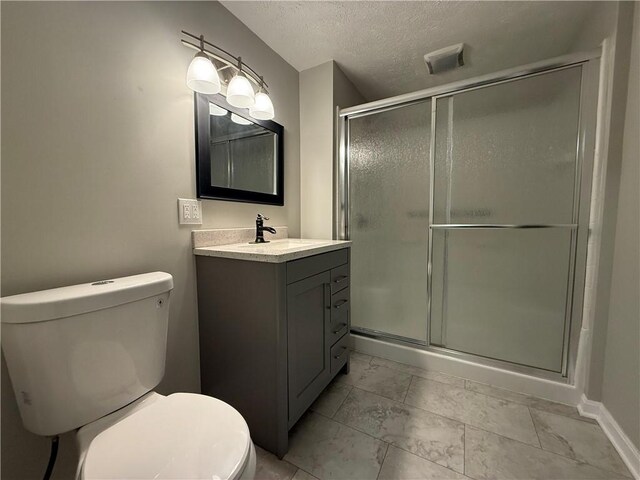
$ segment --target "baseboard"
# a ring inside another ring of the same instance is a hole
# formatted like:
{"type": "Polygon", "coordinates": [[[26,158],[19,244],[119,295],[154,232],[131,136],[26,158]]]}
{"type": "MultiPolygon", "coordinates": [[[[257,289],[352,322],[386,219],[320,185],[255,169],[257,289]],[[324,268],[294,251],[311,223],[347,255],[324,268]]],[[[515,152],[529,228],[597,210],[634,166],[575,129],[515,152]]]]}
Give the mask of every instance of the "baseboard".
{"type": "Polygon", "coordinates": [[[521,393],[575,406],[580,402],[580,394],[574,385],[528,375],[521,373],[481,364],[440,354],[436,352],[422,350],[359,335],[352,335],[352,344],[355,349],[361,352],[426,369],[433,370],[521,393]]]}
{"type": "Polygon", "coordinates": [[[600,426],[620,455],[625,464],[635,479],[640,480],[640,452],[627,436],[608,410],[601,402],[597,402],[590,400],[583,394],[580,402],[578,405],[578,409],[581,415],[597,420],[600,426]]]}

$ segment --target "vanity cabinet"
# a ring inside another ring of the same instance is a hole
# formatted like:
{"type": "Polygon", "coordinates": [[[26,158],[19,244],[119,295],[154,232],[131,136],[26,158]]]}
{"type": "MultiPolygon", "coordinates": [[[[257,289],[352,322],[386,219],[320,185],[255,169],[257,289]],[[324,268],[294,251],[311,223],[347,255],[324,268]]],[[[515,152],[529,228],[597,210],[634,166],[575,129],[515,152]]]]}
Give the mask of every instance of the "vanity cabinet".
{"type": "Polygon", "coordinates": [[[288,432],[340,371],[347,371],[349,366],[350,291],[349,286],[350,269],[349,264],[350,249],[345,248],[280,263],[200,256],[196,256],[202,393],[216,397],[235,407],[248,423],[254,443],[282,458],[288,447],[288,432]]]}

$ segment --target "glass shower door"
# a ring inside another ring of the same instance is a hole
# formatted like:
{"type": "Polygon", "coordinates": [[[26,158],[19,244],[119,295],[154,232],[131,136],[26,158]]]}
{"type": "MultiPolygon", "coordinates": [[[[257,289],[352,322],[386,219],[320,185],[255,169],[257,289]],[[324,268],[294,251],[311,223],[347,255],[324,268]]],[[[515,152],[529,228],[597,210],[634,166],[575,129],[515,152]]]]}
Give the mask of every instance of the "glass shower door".
{"type": "Polygon", "coordinates": [[[427,268],[429,212],[429,164],[431,124],[431,102],[427,100],[416,103],[349,119],[348,126],[349,147],[349,237],[353,244],[351,262],[352,326],[357,330],[394,336],[425,344],[427,339],[427,268]]]}
{"type": "Polygon", "coordinates": [[[431,232],[431,272],[430,345],[561,373],[567,340],[577,222],[577,194],[579,171],[577,154],[582,66],[575,66],[517,80],[437,98],[435,114],[434,183],[431,232]]]}

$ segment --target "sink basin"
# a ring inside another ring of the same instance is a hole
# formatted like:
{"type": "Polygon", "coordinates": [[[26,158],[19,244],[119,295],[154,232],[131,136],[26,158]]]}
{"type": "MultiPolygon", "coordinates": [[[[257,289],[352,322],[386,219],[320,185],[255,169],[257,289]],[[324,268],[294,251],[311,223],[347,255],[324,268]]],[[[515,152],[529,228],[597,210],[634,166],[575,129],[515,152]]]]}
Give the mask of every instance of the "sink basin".
{"type": "Polygon", "coordinates": [[[250,251],[261,251],[265,252],[270,251],[280,251],[292,249],[298,249],[306,247],[314,247],[328,244],[331,242],[329,241],[298,239],[284,239],[280,240],[274,240],[267,243],[254,244],[254,243],[238,246],[237,248],[250,251]]]}

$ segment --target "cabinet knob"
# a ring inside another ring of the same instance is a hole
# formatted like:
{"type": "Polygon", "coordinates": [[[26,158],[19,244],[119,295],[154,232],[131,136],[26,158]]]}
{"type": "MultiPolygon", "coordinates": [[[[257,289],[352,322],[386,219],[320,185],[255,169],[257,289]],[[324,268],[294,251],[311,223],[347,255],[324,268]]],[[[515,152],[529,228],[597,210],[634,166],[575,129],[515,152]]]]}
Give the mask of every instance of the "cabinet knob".
{"type": "Polygon", "coordinates": [[[337,329],[332,332],[334,335],[339,333],[343,328],[347,326],[347,323],[341,323],[338,327],[337,329]]]}
{"type": "Polygon", "coordinates": [[[342,307],[343,306],[348,303],[348,301],[347,299],[343,299],[334,305],[334,308],[338,309],[342,307]]]}
{"type": "Polygon", "coordinates": [[[344,355],[344,353],[348,351],[347,347],[343,347],[343,349],[341,353],[337,355],[334,356],[334,360],[335,358],[336,360],[340,358],[344,355]]]}

